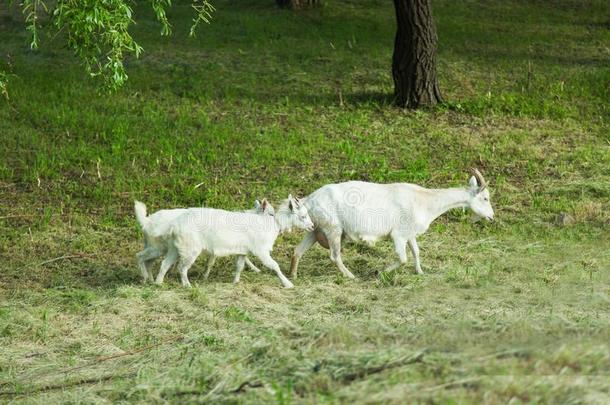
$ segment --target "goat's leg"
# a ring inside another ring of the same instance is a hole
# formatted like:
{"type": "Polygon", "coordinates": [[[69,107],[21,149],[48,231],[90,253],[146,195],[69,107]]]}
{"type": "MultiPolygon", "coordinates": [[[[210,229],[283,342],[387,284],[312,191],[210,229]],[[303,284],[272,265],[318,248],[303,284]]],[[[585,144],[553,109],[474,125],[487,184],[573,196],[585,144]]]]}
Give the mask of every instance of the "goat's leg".
{"type": "Polygon", "coordinates": [[[315,232],[317,231],[309,232],[301,242],[294,250],[291,262],[291,277],[296,280],[297,276],[297,270],[300,259],[305,252],[316,242],[317,238],[315,232]]]}
{"type": "MultiPolygon", "coordinates": [[[[147,280],[148,280],[154,281],[154,276],[152,272],[152,266],[154,262],[155,258],[150,259],[144,260],[144,265],[146,269],[147,276],[147,280]]],[[[144,242],[144,250],[148,249],[149,248],[154,249],[149,245],[147,237],[145,235],[144,242]]],[[[156,257],[160,256],[161,252],[157,250],[157,252],[158,256],[156,257]]]]}
{"type": "Polygon", "coordinates": [[[410,249],[414,257],[414,272],[418,274],[424,274],[421,268],[420,261],[419,253],[419,249],[415,238],[413,238],[408,241],[410,249]]]}
{"type": "Polygon", "coordinates": [[[406,264],[407,262],[406,244],[405,240],[397,236],[393,236],[393,240],[396,252],[398,256],[399,260],[396,262],[391,264],[385,268],[382,272],[388,272],[393,271],[397,269],[402,265],[406,264]]]}
{"type": "Polygon", "coordinates": [[[211,271],[211,270],[214,265],[216,260],[216,256],[212,254],[210,254],[206,264],[206,271],[204,276],[204,280],[207,280],[211,271]]]}
{"type": "Polygon", "coordinates": [[[240,280],[240,276],[241,272],[244,268],[246,257],[245,255],[238,255],[236,261],[236,269],[233,281],[234,284],[237,284],[240,280]]]}
{"type": "Polygon", "coordinates": [[[246,256],[245,259],[245,264],[251,269],[257,273],[260,273],[261,271],[258,267],[253,264],[246,256]]]}
{"type": "Polygon", "coordinates": [[[155,259],[145,260],[144,264],[146,268],[148,279],[152,281],[153,279],[154,281],[154,276],[152,270],[152,266],[153,264],[155,259]]]}
{"type": "Polygon", "coordinates": [[[149,260],[152,264],[152,261],[160,256],[160,252],[156,249],[151,247],[148,247],[136,254],[138,265],[141,272],[142,278],[142,282],[146,283],[150,274],[148,266],[149,260]]]}
{"type": "Polygon", "coordinates": [[[272,258],[268,252],[264,252],[266,253],[257,254],[257,257],[260,259],[264,266],[274,271],[280,280],[282,284],[285,288],[293,288],[294,286],[292,282],[289,281],[281,271],[279,264],[272,258]]]}
{"type": "Polygon", "coordinates": [[[194,253],[194,255],[185,256],[181,257],[180,261],[178,265],[178,269],[181,277],[182,286],[190,288],[191,285],[188,279],[187,273],[189,269],[195,261],[198,255],[194,253]]]}
{"type": "Polygon", "coordinates": [[[333,235],[326,235],[328,239],[330,251],[330,258],[336,265],[343,275],[353,280],[355,277],[347,268],[342,261],[341,254],[341,233],[333,235]]]}
{"type": "Polygon", "coordinates": [[[173,265],[177,261],[178,257],[178,253],[176,249],[170,248],[167,253],[166,257],[164,259],[161,264],[160,270],[156,278],[155,283],[159,285],[163,283],[164,278],[167,272],[173,265]]]}

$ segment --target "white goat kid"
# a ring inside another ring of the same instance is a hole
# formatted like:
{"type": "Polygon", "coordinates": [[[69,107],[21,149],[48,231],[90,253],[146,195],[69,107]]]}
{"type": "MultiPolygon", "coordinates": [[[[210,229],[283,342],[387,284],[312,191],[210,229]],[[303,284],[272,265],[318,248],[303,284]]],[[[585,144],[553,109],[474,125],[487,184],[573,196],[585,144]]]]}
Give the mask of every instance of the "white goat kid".
{"type": "Polygon", "coordinates": [[[316,241],[326,248],[330,249],[330,257],[342,274],[350,278],[355,278],[343,263],[340,252],[342,239],[346,237],[353,240],[360,240],[370,243],[383,238],[392,238],[399,260],[387,267],[384,271],[394,270],[407,262],[406,246],[407,242],[414,257],[414,269],[416,273],[422,274],[416,237],[424,233],[435,219],[450,209],[461,207],[470,208],[477,217],[493,220],[494,213],[490,202],[485,180],[478,170],[472,169],[473,175],[469,180],[469,186],[464,188],[430,189],[408,183],[381,184],[353,181],[323,186],[302,200],[308,211],[316,227],[314,231],[308,233],[301,243],[295,248],[291,263],[291,278],[296,279],[299,260],[302,256],[316,241]]]}
{"type": "Polygon", "coordinates": [[[215,257],[221,256],[238,255],[234,283],[238,282],[245,263],[246,254],[254,254],[267,267],[274,271],[285,288],[293,288],[293,284],[285,277],[276,261],[270,255],[276,239],[279,234],[294,227],[312,231],[314,226],[307,212],[307,208],[290,195],[278,209],[274,217],[240,212],[233,212],[209,208],[193,208],[173,221],[168,238],[168,252],[164,260],[156,281],[161,283],[168,269],[179,259],[178,266],[183,286],[190,287],[187,272],[198,256],[204,251],[215,257]]]}
{"type": "MultiPolygon", "coordinates": [[[[135,201],[134,206],[135,215],[144,235],[144,249],[136,255],[138,263],[144,283],[154,279],[151,269],[153,262],[158,258],[167,254],[168,248],[166,239],[173,221],[180,216],[188,211],[188,209],[176,209],[160,210],[148,216],[146,205],[140,201],[135,201]]],[[[274,212],[273,208],[264,198],[263,203],[256,200],[253,209],[245,211],[250,213],[263,214],[273,216],[274,212]]],[[[216,257],[210,256],[205,277],[207,279],[216,257]]],[[[261,272],[250,260],[246,258],[245,262],[250,268],[256,272],[261,272]]]]}
{"type": "MultiPolygon", "coordinates": [[[[259,214],[267,215],[273,217],[275,216],[275,211],[272,205],[265,199],[263,199],[262,203],[257,200],[255,200],[254,208],[253,209],[242,211],[246,213],[259,214]]],[[[215,263],[217,256],[210,254],[207,261],[206,266],[206,271],[204,277],[205,280],[207,280],[211,271],[211,270],[215,263]]],[[[247,256],[243,260],[247,266],[257,273],[262,271],[250,261],[247,256]]],[[[162,283],[162,279],[156,283],[162,283]]],[[[234,280],[234,282],[239,282],[239,278],[237,281],[234,280]]],[[[236,264],[238,263],[236,260],[236,264]]]]}

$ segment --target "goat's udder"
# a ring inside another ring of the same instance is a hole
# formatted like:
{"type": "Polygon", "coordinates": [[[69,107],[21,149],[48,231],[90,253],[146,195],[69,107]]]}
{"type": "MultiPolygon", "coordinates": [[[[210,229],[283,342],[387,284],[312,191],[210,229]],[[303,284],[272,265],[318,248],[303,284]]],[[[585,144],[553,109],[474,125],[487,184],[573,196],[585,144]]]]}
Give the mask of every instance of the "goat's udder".
{"type": "Polygon", "coordinates": [[[315,229],[314,231],[317,242],[322,246],[327,249],[329,249],[329,244],[327,239],[324,233],[320,230],[319,229],[315,229]]]}

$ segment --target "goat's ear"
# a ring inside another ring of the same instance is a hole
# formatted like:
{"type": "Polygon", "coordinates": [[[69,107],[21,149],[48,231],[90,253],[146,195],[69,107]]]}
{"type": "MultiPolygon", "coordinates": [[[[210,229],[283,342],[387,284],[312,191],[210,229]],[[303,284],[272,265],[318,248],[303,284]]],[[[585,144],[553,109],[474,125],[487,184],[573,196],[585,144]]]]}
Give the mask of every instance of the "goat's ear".
{"type": "Polygon", "coordinates": [[[471,189],[478,189],[479,187],[479,186],[475,177],[473,176],[471,176],[469,180],[469,185],[471,189]]]}
{"type": "Polygon", "coordinates": [[[261,206],[261,204],[259,200],[257,200],[259,199],[255,200],[254,207],[255,209],[259,209],[261,206]]]}
{"type": "Polygon", "coordinates": [[[265,199],[264,198],[261,204],[262,210],[265,211],[268,207],[268,201],[265,199]]]}
{"type": "Polygon", "coordinates": [[[289,194],[288,199],[288,206],[291,211],[294,211],[296,205],[293,197],[292,194],[289,194]]]}

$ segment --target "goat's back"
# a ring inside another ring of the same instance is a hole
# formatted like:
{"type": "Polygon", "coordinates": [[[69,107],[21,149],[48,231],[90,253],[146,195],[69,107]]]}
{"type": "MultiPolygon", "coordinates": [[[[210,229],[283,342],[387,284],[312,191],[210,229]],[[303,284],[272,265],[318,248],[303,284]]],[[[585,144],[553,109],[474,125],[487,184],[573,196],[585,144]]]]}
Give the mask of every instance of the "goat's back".
{"type": "Polygon", "coordinates": [[[219,256],[238,254],[246,254],[260,249],[270,251],[279,233],[273,217],[249,212],[237,212],[211,208],[192,208],[175,220],[172,229],[172,233],[199,246],[199,248],[219,256]]]}
{"type": "Polygon", "coordinates": [[[409,222],[413,212],[413,207],[416,203],[418,193],[422,193],[425,189],[416,185],[405,183],[382,184],[357,181],[325,185],[310,195],[304,200],[305,204],[314,223],[323,229],[328,228],[338,229],[355,239],[361,239],[374,240],[380,237],[388,235],[392,230],[409,222]]]}
{"type": "Polygon", "coordinates": [[[164,210],[160,210],[154,213],[147,217],[148,221],[146,227],[143,229],[144,233],[151,237],[159,237],[164,235],[168,233],[170,227],[174,220],[186,213],[189,209],[168,209],[164,210]]]}

